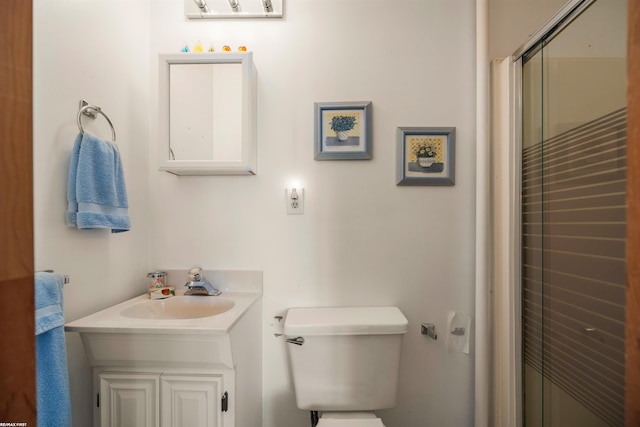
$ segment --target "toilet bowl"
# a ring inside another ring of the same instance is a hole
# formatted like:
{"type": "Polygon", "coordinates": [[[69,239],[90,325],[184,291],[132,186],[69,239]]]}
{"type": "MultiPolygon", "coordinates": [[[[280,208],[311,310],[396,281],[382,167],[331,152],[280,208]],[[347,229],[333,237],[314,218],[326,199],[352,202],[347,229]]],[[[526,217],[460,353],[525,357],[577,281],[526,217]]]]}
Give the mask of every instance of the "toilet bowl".
{"type": "Polygon", "coordinates": [[[407,319],[397,307],[317,307],[313,308],[293,308],[288,310],[284,325],[284,334],[287,346],[297,405],[299,409],[323,412],[316,427],[384,427],[382,420],[375,415],[373,411],[395,407],[402,338],[408,328],[407,319]]]}
{"type": "Polygon", "coordinates": [[[359,412],[355,413],[347,412],[325,412],[319,420],[317,427],[384,427],[383,421],[372,413],[366,412],[359,412]]]}

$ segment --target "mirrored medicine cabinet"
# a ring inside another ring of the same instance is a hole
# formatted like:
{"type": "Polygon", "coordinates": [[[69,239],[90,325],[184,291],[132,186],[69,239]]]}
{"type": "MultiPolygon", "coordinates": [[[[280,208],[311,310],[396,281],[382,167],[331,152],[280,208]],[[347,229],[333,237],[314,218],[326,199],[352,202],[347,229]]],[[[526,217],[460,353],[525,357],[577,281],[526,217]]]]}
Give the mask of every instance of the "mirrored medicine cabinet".
{"type": "Polygon", "coordinates": [[[179,175],[256,175],[256,100],[255,73],[251,52],[203,53],[161,54],[159,58],[159,98],[160,170],[179,175]]]}

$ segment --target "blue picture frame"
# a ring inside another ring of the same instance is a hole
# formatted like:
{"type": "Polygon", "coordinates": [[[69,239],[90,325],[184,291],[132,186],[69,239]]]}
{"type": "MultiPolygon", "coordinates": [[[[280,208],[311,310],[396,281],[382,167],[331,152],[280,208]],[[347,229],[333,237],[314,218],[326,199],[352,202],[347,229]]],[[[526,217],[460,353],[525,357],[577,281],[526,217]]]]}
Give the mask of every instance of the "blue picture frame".
{"type": "Polygon", "coordinates": [[[456,127],[398,127],[397,132],[397,157],[396,180],[398,186],[453,186],[455,182],[455,149],[456,127]]]}
{"type": "Polygon", "coordinates": [[[315,133],[314,150],[315,160],[368,160],[372,158],[372,138],[371,101],[363,102],[314,103],[315,117],[315,133]]]}

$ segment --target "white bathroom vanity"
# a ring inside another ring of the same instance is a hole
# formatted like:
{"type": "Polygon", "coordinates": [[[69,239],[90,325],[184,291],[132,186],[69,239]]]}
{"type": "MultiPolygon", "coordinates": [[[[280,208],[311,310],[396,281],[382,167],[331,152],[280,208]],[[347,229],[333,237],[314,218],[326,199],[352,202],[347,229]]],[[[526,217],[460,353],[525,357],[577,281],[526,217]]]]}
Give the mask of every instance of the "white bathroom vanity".
{"type": "Polygon", "coordinates": [[[94,401],[94,426],[107,427],[125,426],[156,427],[199,426],[206,427],[254,427],[262,423],[261,382],[261,303],[262,273],[254,271],[220,271],[206,272],[209,279],[223,292],[221,296],[185,296],[181,288],[185,271],[168,271],[169,283],[178,285],[175,297],[162,300],[150,300],[147,293],[65,325],[66,332],[80,333],[89,364],[93,367],[94,401]]]}

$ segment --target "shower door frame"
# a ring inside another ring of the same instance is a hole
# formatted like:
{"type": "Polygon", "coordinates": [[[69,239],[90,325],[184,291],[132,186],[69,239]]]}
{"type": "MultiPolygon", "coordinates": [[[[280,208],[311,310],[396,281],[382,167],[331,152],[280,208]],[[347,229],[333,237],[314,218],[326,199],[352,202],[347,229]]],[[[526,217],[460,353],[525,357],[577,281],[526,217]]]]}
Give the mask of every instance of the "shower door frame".
{"type": "MultiPolygon", "coordinates": [[[[640,70],[640,7],[635,0],[627,0],[627,130],[627,149],[628,153],[627,166],[627,276],[625,334],[626,343],[625,386],[625,416],[626,426],[635,426],[640,424],[640,370],[638,366],[640,354],[640,303],[640,269],[636,266],[640,260],[638,253],[640,246],[640,201],[636,201],[640,192],[640,172],[636,172],[640,166],[640,124],[638,120],[640,113],[640,86],[634,78],[640,70]]],[[[597,0],[571,0],[560,11],[513,54],[513,73],[517,77],[513,96],[516,106],[516,121],[513,141],[517,148],[513,151],[522,152],[522,104],[523,84],[521,79],[525,57],[530,57],[547,44],[585,10],[597,0]]],[[[515,405],[517,414],[516,425],[521,427],[524,421],[523,371],[522,334],[512,344],[516,346],[518,368],[517,373],[518,393],[515,405]]],[[[514,181],[517,192],[516,199],[515,226],[511,231],[517,237],[521,232],[521,224],[516,220],[522,216],[521,197],[521,170],[517,170],[514,181]]],[[[516,317],[519,323],[518,328],[522,329],[522,305],[519,297],[516,306],[516,317]]],[[[516,295],[520,296],[522,292],[522,278],[519,274],[513,283],[517,285],[516,295]]],[[[522,242],[512,238],[515,249],[522,250],[522,242]]],[[[516,169],[521,169],[520,159],[516,156],[515,163],[516,169]]],[[[521,273],[522,262],[516,264],[516,273],[521,273]]]]}
{"type": "MultiPolygon", "coordinates": [[[[521,163],[523,125],[521,116],[523,107],[522,96],[523,89],[522,74],[524,56],[536,49],[542,49],[543,40],[550,40],[567,26],[596,0],[572,0],[567,3],[520,47],[514,53],[509,59],[508,84],[510,88],[508,103],[510,145],[508,157],[511,166],[502,172],[502,178],[509,181],[509,223],[505,235],[496,247],[500,250],[508,249],[512,256],[504,259],[498,264],[503,278],[501,284],[496,284],[495,293],[502,292],[508,296],[500,305],[496,305],[496,311],[501,312],[502,318],[509,318],[514,330],[510,333],[503,333],[503,337],[507,337],[502,348],[496,347],[494,351],[503,352],[513,358],[512,363],[494,367],[496,380],[504,379],[500,384],[497,380],[495,384],[493,419],[494,425],[523,427],[523,387],[522,316],[522,261],[520,255],[522,249],[521,228],[522,202],[521,163]],[[506,403],[497,401],[506,398],[506,403]]],[[[494,325],[494,334],[499,335],[500,331],[494,325]]],[[[494,230],[499,226],[494,223],[494,230]]]]}

